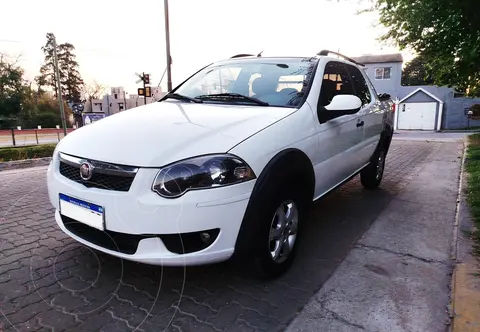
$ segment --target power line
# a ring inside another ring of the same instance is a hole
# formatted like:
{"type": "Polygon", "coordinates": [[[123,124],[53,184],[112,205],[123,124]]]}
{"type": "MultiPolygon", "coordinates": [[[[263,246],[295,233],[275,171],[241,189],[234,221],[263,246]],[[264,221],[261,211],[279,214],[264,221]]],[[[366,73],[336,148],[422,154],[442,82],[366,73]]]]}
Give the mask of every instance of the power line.
{"type": "Polygon", "coordinates": [[[160,87],[162,81],[166,73],[168,68],[165,68],[165,69],[161,77],[157,86],[156,90],[157,92],[160,87]]]}
{"type": "MultiPolygon", "coordinates": [[[[18,59],[19,61],[26,60],[35,61],[39,59],[35,59],[31,57],[28,57],[24,56],[21,54],[17,56],[13,56],[6,54],[2,54],[4,57],[14,59],[18,59]]],[[[1,54],[1,50],[0,52],[1,54]]]]}

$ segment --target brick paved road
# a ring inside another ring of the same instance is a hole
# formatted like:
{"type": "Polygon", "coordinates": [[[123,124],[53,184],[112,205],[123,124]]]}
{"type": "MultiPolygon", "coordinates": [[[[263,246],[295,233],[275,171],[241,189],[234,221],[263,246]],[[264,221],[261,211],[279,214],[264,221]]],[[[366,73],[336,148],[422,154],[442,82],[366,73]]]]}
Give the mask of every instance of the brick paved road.
{"type": "Polygon", "coordinates": [[[424,159],[442,143],[394,141],[387,162],[386,172],[382,188],[374,192],[361,189],[358,177],[316,204],[312,219],[307,227],[297,261],[288,274],[273,282],[260,282],[250,277],[248,273],[230,263],[185,269],[155,267],[128,262],[93,251],[70,239],[57,228],[47,196],[45,181],[45,168],[0,173],[0,310],[0,331],[163,331],[226,331],[283,330],[325,281],[392,198],[401,191],[422,165],[424,159]]]}

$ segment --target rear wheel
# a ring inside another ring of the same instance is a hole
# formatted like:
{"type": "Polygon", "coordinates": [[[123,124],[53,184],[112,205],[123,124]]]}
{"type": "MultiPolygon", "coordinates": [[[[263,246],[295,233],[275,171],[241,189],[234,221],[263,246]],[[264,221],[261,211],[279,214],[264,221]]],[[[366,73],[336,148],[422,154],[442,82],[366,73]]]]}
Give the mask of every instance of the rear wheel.
{"type": "Polygon", "coordinates": [[[365,168],[360,172],[361,178],[361,182],[364,187],[368,189],[373,189],[378,187],[382,181],[385,164],[386,151],[387,150],[383,147],[376,152],[372,162],[365,168]]]}

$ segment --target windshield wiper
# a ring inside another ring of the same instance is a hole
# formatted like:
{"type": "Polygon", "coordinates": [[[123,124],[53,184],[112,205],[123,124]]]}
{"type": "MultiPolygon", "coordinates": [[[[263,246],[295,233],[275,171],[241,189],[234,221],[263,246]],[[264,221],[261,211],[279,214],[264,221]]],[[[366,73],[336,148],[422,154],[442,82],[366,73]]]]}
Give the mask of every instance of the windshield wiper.
{"type": "Polygon", "coordinates": [[[179,100],[188,101],[198,103],[203,103],[203,101],[199,99],[190,97],[176,93],[170,93],[163,97],[164,100],[169,98],[179,100]]]}
{"type": "Polygon", "coordinates": [[[251,97],[236,93],[221,93],[217,94],[212,94],[196,96],[195,98],[197,99],[208,100],[215,100],[213,101],[222,100],[226,100],[224,99],[230,100],[234,99],[237,100],[251,102],[261,106],[269,106],[269,103],[265,102],[253,97],[251,97]]]}

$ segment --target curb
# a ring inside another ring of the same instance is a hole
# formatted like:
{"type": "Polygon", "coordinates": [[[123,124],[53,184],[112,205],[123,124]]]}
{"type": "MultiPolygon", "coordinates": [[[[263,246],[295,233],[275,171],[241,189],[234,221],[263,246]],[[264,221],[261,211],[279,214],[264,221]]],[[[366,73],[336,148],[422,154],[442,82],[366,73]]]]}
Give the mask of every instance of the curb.
{"type": "Polygon", "coordinates": [[[458,207],[454,232],[456,236],[454,240],[453,257],[455,264],[452,280],[451,308],[451,318],[454,320],[449,331],[456,332],[475,332],[480,331],[480,265],[478,260],[472,255],[471,251],[473,243],[468,234],[474,227],[472,218],[470,214],[464,189],[467,183],[467,178],[468,174],[464,171],[464,167],[468,142],[466,142],[462,162],[458,207]]]}
{"type": "Polygon", "coordinates": [[[17,169],[36,167],[41,166],[48,166],[52,158],[50,157],[46,157],[44,158],[28,159],[24,160],[12,161],[4,162],[0,162],[0,172],[3,171],[17,169]]]}
{"type": "Polygon", "coordinates": [[[480,132],[480,129],[471,129],[469,130],[437,130],[434,132],[441,133],[476,133],[480,132]]]}

